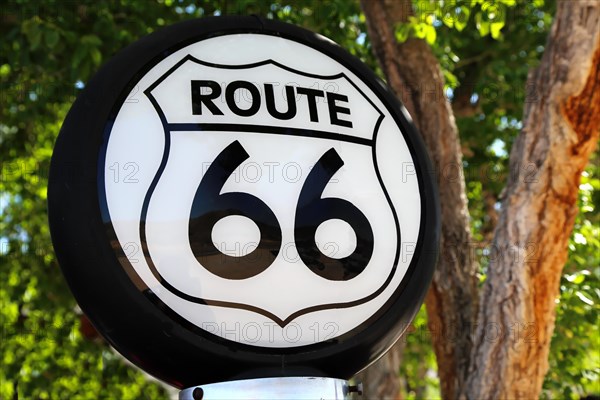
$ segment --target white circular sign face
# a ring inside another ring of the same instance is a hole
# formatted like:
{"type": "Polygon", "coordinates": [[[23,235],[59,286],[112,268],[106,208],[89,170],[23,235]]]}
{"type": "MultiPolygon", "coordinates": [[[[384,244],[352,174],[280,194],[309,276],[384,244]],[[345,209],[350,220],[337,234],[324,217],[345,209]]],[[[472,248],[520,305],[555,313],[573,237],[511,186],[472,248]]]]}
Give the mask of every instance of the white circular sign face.
{"type": "Polygon", "coordinates": [[[228,340],[252,346],[283,348],[303,346],[331,340],[353,331],[378,314],[400,286],[411,262],[421,227],[421,198],[414,160],[399,126],[377,94],[362,80],[337,61],[315,49],[295,41],[271,35],[251,34],[227,34],[188,45],[164,58],[145,73],[120,107],[108,136],[103,168],[106,209],[116,237],[113,246],[122,248],[121,263],[139,288],[148,290],[177,315],[202,330],[228,340]]]}

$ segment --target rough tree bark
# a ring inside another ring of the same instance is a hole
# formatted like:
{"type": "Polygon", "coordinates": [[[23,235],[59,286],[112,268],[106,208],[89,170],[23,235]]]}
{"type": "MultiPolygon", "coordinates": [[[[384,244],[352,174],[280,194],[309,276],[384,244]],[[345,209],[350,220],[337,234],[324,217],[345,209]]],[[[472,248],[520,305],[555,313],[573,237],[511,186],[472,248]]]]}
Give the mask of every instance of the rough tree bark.
{"type": "Polygon", "coordinates": [[[401,383],[398,376],[404,348],[406,342],[400,339],[386,354],[375,363],[358,375],[357,379],[364,384],[363,394],[365,399],[372,400],[379,400],[390,399],[399,400],[402,398],[400,388],[401,383]]]}
{"type": "MultiPolygon", "coordinates": [[[[362,0],[361,4],[367,20],[368,32],[374,51],[387,78],[388,83],[405,105],[424,139],[433,162],[440,193],[442,221],[441,254],[431,287],[426,298],[429,326],[438,363],[443,397],[456,398],[458,389],[465,383],[471,347],[470,336],[462,333],[469,330],[476,314],[477,289],[476,266],[474,258],[470,257],[472,244],[459,138],[451,108],[444,94],[444,79],[438,62],[428,44],[422,40],[411,39],[401,44],[396,43],[394,25],[407,19],[411,12],[411,0],[362,0]]],[[[380,398],[392,398],[397,396],[398,385],[385,383],[389,391],[375,389],[380,398]]],[[[372,373],[365,384],[366,390],[383,380],[372,373]]],[[[382,362],[389,363],[401,359],[393,353],[382,362]]],[[[396,375],[399,365],[393,365],[396,375]]]]}
{"type": "MultiPolygon", "coordinates": [[[[396,43],[393,25],[405,20],[411,11],[411,1],[361,0],[374,50],[390,85],[405,104],[424,138],[436,168],[442,203],[442,241],[439,265],[426,301],[434,348],[437,357],[443,398],[451,399],[538,398],[546,371],[551,336],[554,328],[554,311],[560,277],[567,255],[567,245],[577,211],[576,204],[580,176],[598,140],[600,125],[600,2],[595,0],[559,1],[555,19],[541,65],[531,79],[538,95],[525,108],[525,125],[511,152],[510,171],[523,171],[523,167],[536,166],[535,179],[525,179],[531,175],[511,174],[493,242],[494,255],[477,309],[476,264],[470,256],[471,241],[458,135],[451,108],[443,96],[443,80],[438,63],[425,41],[412,39],[400,44],[396,43]],[[471,336],[471,327],[476,327],[475,334],[471,336]]],[[[387,382],[385,388],[381,397],[395,397],[397,388],[387,382]]],[[[383,360],[396,373],[399,365],[383,360]]]]}
{"type": "Polygon", "coordinates": [[[529,78],[536,95],[525,106],[524,127],[511,150],[510,171],[524,171],[523,166],[535,166],[536,175],[511,174],[493,242],[495,257],[491,258],[487,279],[482,294],[468,381],[463,394],[469,399],[515,398],[524,399],[538,399],[548,367],[548,357],[555,316],[555,300],[559,294],[559,281],[567,256],[568,242],[578,210],[576,204],[580,177],[598,140],[600,128],[600,1],[559,1],[556,15],[540,66],[529,78]]]}
{"type": "MultiPolygon", "coordinates": [[[[426,301],[430,326],[444,398],[488,399],[493,398],[538,398],[548,365],[547,360],[554,323],[554,300],[558,294],[560,275],[567,256],[567,245],[577,211],[576,204],[579,178],[598,139],[600,122],[599,31],[599,1],[560,1],[544,57],[531,81],[537,95],[526,107],[524,128],[511,151],[511,171],[529,171],[529,166],[536,166],[535,178],[522,174],[511,174],[493,244],[494,253],[481,299],[477,318],[476,264],[470,257],[471,238],[469,228],[458,135],[451,110],[443,95],[443,80],[438,63],[425,41],[412,39],[399,45],[395,40],[394,23],[405,21],[411,10],[411,1],[361,0],[373,48],[390,85],[408,109],[425,140],[437,171],[442,201],[442,239],[440,263],[426,301]],[[472,327],[477,327],[473,339],[470,334],[472,327]]],[[[376,393],[381,397],[395,397],[399,388],[388,381],[398,370],[399,357],[394,352],[373,369],[366,383],[386,382],[376,393]]]]}

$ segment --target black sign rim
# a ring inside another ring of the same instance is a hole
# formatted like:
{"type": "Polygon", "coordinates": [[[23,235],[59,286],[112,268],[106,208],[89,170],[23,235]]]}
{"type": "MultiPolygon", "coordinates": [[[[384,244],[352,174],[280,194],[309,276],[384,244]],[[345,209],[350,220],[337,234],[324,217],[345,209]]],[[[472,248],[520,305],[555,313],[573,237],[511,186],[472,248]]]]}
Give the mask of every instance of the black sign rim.
{"type": "Polygon", "coordinates": [[[210,17],[176,24],[143,38],[122,51],[105,65],[90,81],[69,112],[57,140],[51,164],[48,193],[49,220],[54,247],[64,275],[82,309],[105,338],[124,356],[153,375],[179,388],[228,380],[257,377],[312,375],[347,379],[372,362],[397,340],[417,312],[431,280],[437,256],[440,230],[439,202],[431,165],[421,138],[393,94],[363,63],[340,47],[314,33],[292,25],[255,17],[210,17]],[[278,36],[307,45],[333,58],[358,76],[380,99],[401,129],[414,161],[421,195],[421,227],[412,262],[401,284],[382,308],[367,321],[348,333],[326,342],[291,348],[262,348],[229,341],[200,329],[171,311],[157,298],[152,302],[136,288],[134,279],[127,275],[109,244],[99,192],[104,181],[99,178],[100,154],[117,112],[141,76],[160,61],[179,49],[195,42],[213,37],[236,33],[255,33],[278,36]],[[207,361],[210,366],[200,377],[197,365],[207,361]]]}

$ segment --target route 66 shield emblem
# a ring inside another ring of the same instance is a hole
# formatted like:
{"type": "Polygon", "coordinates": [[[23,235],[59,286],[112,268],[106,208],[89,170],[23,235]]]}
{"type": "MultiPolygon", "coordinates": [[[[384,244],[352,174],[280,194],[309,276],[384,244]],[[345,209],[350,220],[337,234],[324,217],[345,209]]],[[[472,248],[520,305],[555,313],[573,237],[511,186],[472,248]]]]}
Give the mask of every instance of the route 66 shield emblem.
{"type": "MultiPolygon", "coordinates": [[[[285,357],[302,369],[332,360],[314,349],[334,347],[346,356],[377,328],[379,340],[370,339],[366,359],[356,363],[366,364],[394,342],[419,305],[431,276],[438,231],[436,200],[424,150],[400,107],[367,70],[333,45],[316,36],[307,38],[281,24],[270,28],[242,19],[228,27],[201,28],[194,36],[180,29],[176,35],[156,40],[160,56],[147,59],[118,93],[105,121],[97,154],[95,190],[103,231],[113,252],[109,261],[102,258],[97,280],[118,281],[116,296],[128,285],[136,288],[117,306],[139,311],[153,337],[186,342],[189,349],[205,356],[213,351],[206,341],[226,347],[216,352],[227,360],[240,361],[246,353],[285,357]],[[155,329],[150,314],[168,328],[155,329]],[[400,312],[399,322],[389,323],[392,312],[400,312]],[[253,26],[241,32],[237,22],[253,26]],[[124,271],[129,283],[116,279],[124,271]]],[[[89,308],[99,321],[110,321],[106,308],[92,301],[89,308]]],[[[253,356],[254,364],[272,366],[278,362],[253,356]]],[[[69,262],[62,262],[66,277],[77,275],[69,262]]],[[[62,136],[73,135],[68,118],[62,136]]],[[[212,381],[230,374],[218,369],[212,381]]],[[[118,346],[120,334],[107,333],[118,346]]],[[[161,357],[148,353],[146,358],[156,363],[161,357]]],[[[174,380],[158,367],[157,375],[174,380]]],[[[118,79],[116,70],[104,73],[118,79]]],[[[355,372],[365,365],[347,367],[355,372]]]]}

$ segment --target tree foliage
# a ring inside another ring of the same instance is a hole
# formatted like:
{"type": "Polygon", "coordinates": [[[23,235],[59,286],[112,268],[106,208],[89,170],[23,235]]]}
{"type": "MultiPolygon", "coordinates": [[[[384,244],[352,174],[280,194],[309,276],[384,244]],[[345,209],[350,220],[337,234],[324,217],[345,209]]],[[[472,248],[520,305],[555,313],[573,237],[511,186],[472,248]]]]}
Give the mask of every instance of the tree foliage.
{"type": "MultiPolygon", "coordinates": [[[[148,33],[184,19],[223,14],[255,14],[301,25],[331,38],[381,74],[370,49],[363,15],[357,1],[208,1],[171,0],[142,2],[134,0],[43,1],[13,0],[1,7],[0,84],[2,99],[0,121],[0,399],[22,398],[158,398],[166,396],[164,388],[129,366],[96,335],[80,312],[63,280],[50,243],[46,212],[47,173],[53,144],[69,106],[95,70],[119,50],[148,33]]],[[[524,101],[539,101],[534,88],[527,87],[527,71],[536,66],[543,51],[554,10],[554,1],[414,0],[414,15],[395,31],[400,40],[414,35],[429,41],[443,69],[447,85],[446,92],[431,95],[447,96],[454,108],[461,137],[473,234],[479,245],[473,244],[472,255],[480,260],[482,282],[493,250],[489,244],[507,174],[532,174],[532,165],[519,166],[517,171],[508,170],[508,152],[521,125],[524,101]]],[[[561,284],[556,329],[543,397],[552,398],[577,398],[586,394],[599,393],[600,355],[598,316],[600,297],[600,235],[598,207],[600,196],[600,171],[594,163],[585,172],[580,185],[580,211],[570,245],[570,255],[561,284]]],[[[409,398],[436,397],[439,393],[429,336],[440,332],[428,332],[424,313],[419,314],[406,338],[407,346],[401,373],[405,395],[409,398]]],[[[544,249],[532,248],[530,253],[515,256],[543,257],[544,249]]],[[[456,179],[450,170],[438,172],[446,179],[456,179]]]]}

